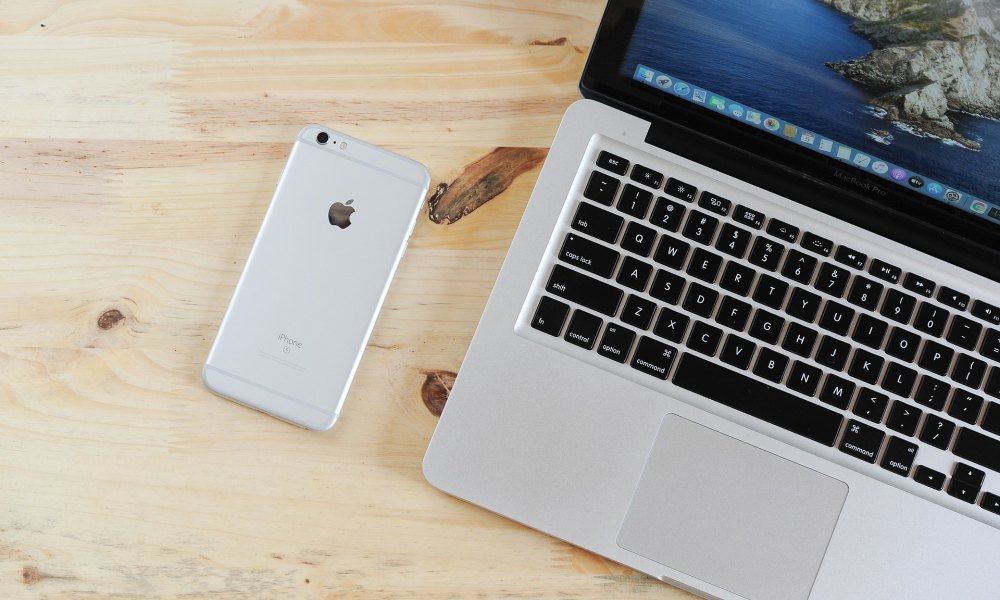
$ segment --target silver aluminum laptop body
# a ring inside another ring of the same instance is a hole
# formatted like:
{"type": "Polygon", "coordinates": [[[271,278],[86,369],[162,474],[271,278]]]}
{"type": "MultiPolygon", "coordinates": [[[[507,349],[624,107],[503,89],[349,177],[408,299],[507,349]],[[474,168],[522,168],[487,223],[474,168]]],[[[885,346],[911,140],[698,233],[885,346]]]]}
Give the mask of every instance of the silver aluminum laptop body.
{"type": "MultiPolygon", "coordinates": [[[[580,100],[567,110],[424,460],[424,473],[430,483],[443,491],[685,589],[710,598],[800,598],[841,600],[847,598],[995,598],[1000,592],[1000,517],[873,467],[860,473],[855,459],[670,385],[529,328],[532,309],[555,256],[549,243],[558,243],[572,202],[561,201],[579,195],[581,162],[597,149],[626,145],[672,163],[692,183],[704,181],[735,202],[750,201],[787,221],[805,223],[816,232],[877,254],[881,249],[945,284],[978,291],[987,298],[1000,298],[1000,285],[868,233],[643,143],[649,123],[591,100],[580,100]],[[684,439],[685,456],[667,447],[676,439],[684,439]],[[726,480],[731,470],[744,476],[726,480]]],[[[990,472],[987,485],[1000,486],[999,476],[990,472]]]]}
{"type": "MultiPolygon", "coordinates": [[[[847,153],[840,163],[794,153],[787,139],[800,131],[755,112],[758,132],[720,117],[753,115],[702,90],[702,108],[676,73],[658,73],[656,64],[621,60],[641,1],[613,0],[604,18],[581,84],[586,96],[566,111],[425,458],[424,476],[441,490],[704,597],[734,599],[1000,598],[1000,288],[995,264],[997,232],[972,218],[950,204],[926,197],[933,182],[900,175],[876,158],[847,153]],[[791,200],[763,188],[788,189],[791,200]]],[[[660,21],[651,46],[655,50],[673,23],[660,21]]],[[[660,55],[665,69],[686,68],[680,45],[674,63],[660,55]]],[[[683,4],[696,17],[701,4],[647,2],[656,9],[683,4]]],[[[827,19],[839,17],[817,3],[804,8],[827,19]]],[[[686,23],[697,29],[716,17],[707,13],[686,23]]],[[[715,56],[696,56],[702,69],[714,69],[715,56]]]]}

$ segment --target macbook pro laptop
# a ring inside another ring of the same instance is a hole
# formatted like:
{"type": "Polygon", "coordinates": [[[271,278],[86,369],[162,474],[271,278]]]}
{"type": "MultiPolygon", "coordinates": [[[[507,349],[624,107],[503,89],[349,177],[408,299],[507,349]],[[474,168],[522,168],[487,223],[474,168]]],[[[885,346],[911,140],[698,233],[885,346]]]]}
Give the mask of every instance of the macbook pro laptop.
{"type": "Polygon", "coordinates": [[[439,489],[704,597],[734,599],[1000,598],[1000,150],[1000,9],[994,1],[934,0],[918,3],[815,0],[612,0],[606,10],[580,83],[583,96],[564,116],[424,461],[426,479],[439,489]]]}

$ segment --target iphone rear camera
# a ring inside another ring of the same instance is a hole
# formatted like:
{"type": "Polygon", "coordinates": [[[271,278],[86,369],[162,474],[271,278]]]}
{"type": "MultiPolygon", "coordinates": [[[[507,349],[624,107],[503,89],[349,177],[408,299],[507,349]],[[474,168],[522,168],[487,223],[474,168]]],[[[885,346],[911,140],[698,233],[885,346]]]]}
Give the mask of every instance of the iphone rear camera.
{"type": "Polygon", "coordinates": [[[325,132],[318,132],[316,139],[319,144],[324,145],[329,141],[329,135],[325,132]]]}

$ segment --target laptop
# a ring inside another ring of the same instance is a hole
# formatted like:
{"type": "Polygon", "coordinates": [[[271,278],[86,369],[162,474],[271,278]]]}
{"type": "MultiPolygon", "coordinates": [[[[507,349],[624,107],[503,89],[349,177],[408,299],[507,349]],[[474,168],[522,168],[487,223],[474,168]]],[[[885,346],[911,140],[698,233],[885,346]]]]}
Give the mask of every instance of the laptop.
{"type": "Polygon", "coordinates": [[[580,84],[583,97],[566,111],[424,460],[424,474],[432,486],[700,596],[726,599],[997,598],[1000,594],[1000,182],[1000,49],[996,3],[930,0],[914,11],[894,2],[663,0],[611,0],[603,17],[580,84]]]}

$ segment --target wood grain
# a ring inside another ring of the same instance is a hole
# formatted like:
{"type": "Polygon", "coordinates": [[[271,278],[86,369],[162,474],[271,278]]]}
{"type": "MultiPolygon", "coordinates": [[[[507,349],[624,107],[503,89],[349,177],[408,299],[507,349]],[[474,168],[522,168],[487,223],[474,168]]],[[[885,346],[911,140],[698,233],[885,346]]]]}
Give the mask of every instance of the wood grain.
{"type": "Polygon", "coordinates": [[[461,219],[442,226],[425,217],[419,222],[337,427],[324,435],[305,432],[216,397],[200,384],[201,367],[296,132],[306,122],[320,122],[411,156],[429,166],[436,182],[452,183],[498,146],[536,155],[548,147],[564,108],[577,97],[576,83],[603,7],[600,2],[278,0],[149,2],[141,0],[34,0],[0,6],[0,428],[0,599],[134,599],[683,598],[688,594],[435,491],[421,477],[421,458],[450,384],[444,374],[457,372],[537,174],[537,161],[524,162],[461,219]],[[436,410],[422,392],[432,372],[440,386],[436,410]]]}

